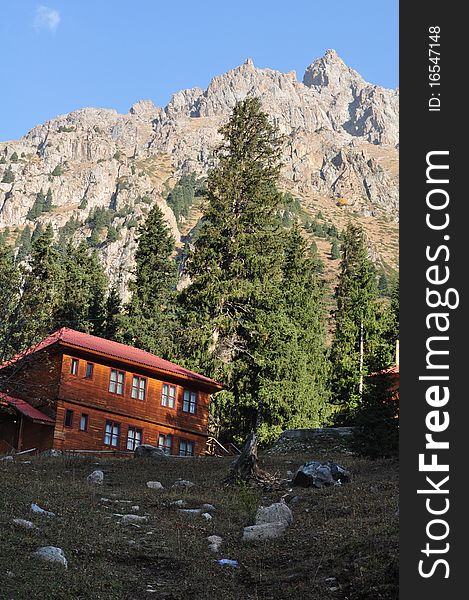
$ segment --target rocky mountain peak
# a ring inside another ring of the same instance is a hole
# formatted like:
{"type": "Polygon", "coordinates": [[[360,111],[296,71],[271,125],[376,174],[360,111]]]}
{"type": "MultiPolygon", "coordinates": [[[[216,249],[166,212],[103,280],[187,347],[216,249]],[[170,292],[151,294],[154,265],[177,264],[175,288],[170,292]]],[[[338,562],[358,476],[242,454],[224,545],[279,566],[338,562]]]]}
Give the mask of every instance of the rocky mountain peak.
{"type": "Polygon", "coordinates": [[[304,74],[303,83],[309,87],[314,87],[319,91],[326,87],[329,87],[335,90],[343,90],[346,88],[354,86],[362,86],[366,85],[362,77],[354,70],[346,65],[334,49],[328,49],[323,57],[316,59],[312,64],[308,66],[304,74]]]}

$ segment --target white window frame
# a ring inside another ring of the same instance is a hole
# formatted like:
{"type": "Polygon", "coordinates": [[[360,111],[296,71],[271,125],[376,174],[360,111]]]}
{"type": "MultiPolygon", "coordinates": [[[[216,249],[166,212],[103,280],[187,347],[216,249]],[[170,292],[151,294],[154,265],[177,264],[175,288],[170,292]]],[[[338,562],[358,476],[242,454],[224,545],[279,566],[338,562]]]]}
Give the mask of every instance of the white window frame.
{"type": "Polygon", "coordinates": [[[197,392],[191,390],[185,389],[183,395],[183,411],[191,414],[195,414],[197,410],[197,392]]]}
{"type": "Polygon", "coordinates": [[[176,394],[177,396],[176,386],[169,384],[164,383],[162,387],[162,398],[161,403],[163,407],[170,408],[175,408],[176,402],[176,394]]]}

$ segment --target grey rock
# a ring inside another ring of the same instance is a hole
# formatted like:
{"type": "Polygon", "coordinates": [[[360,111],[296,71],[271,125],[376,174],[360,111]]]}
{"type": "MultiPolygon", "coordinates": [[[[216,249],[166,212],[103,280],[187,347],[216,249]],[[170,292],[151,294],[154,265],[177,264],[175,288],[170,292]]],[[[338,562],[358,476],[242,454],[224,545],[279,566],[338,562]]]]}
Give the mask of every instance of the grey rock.
{"type": "Polygon", "coordinates": [[[104,480],[104,474],[102,470],[95,470],[87,477],[87,481],[92,482],[90,483],[102,484],[104,480]]]}
{"type": "Polygon", "coordinates": [[[207,503],[203,503],[200,508],[203,510],[207,512],[212,512],[216,510],[215,506],[212,506],[214,505],[207,503]]]}
{"type": "Polygon", "coordinates": [[[8,456],[1,457],[0,460],[2,462],[13,462],[14,460],[13,456],[8,455],[8,456]]]}
{"type": "Polygon", "coordinates": [[[255,520],[255,524],[258,525],[269,523],[281,523],[288,527],[293,521],[293,514],[289,507],[284,502],[280,502],[264,507],[260,507],[257,511],[255,520]]]}
{"type": "Polygon", "coordinates": [[[57,517],[55,516],[57,515],[53,512],[45,510],[35,503],[31,503],[31,512],[44,516],[51,518],[57,517]]]}
{"type": "Polygon", "coordinates": [[[178,479],[171,487],[174,489],[185,489],[190,488],[195,486],[196,485],[192,482],[188,480],[178,479]]]}
{"type": "Polygon", "coordinates": [[[186,500],[180,499],[170,503],[171,506],[175,506],[179,508],[185,507],[187,504],[186,500]]]}
{"type": "Polygon", "coordinates": [[[202,513],[201,509],[179,509],[179,512],[190,515],[199,515],[202,513]]]}
{"type": "Polygon", "coordinates": [[[158,481],[148,481],[146,484],[147,487],[151,489],[162,490],[164,489],[163,485],[158,481]]]}
{"type": "Polygon", "coordinates": [[[244,528],[242,537],[243,541],[259,541],[281,537],[284,534],[286,527],[285,523],[269,523],[259,524],[247,527],[244,528]]]}
{"type": "Polygon", "coordinates": [[[304,464],[299,468],[294,477],[292,482],[294,486],[309,487],[314,487],[319,488],[327,486],[344,484],[349,482],[351,478],[350,473],[343,467],[335,463],[330,462],[322,463],[318,461],[311,461],[304,464]]]}
{"type": "Polygon", "coordinates": [[[134,456],[137,458],[141,457],[146,458],[158,458],[167,457],[163,450],[155,446],[148,444],[143,445],[137,446],[134,452],[134,456]]]}
{"type": "Polygon", "coordinates": [[[144,516],[140,516],[132,514],[125,514],[127,515],[122,515],[121,518],[120,523],[125,525],[130,524],[140,524],[145,522],[148,521],[148,517],[144,516]]]}
{"type": "Polygon", "coordinates": [[[207,521],[211,521],[213,518],[213,517],[210,513],[206,512],[204,514],[203,512],[201,516],[207,521]]]}
{"type": "Polygon", "coordinates": [[[41,451],[41,456],[55,458],[63,456],[63,452],[61,450],[55,449],[48,449],[42,452],[41,451]]]}
{"type": "Polygon", "coordinates": [[[11,522],[15,525],[26,529],[36,529],[36,527],[33,522],[20,518],[16,518],[11,522]]]}
{"type": "Polygon", "coordinates": [[[57,547],[51,546],[45,546],[39,548],[34,552],[34,556],[43,560],[57,563],[61,565],[67,570],[68,562],[62,549],[57,547]]]}
{"type": "Polygon", "coordinates": [[[209,549],[213,552],[218,552],[223,541],[222,537],[221,537],[217,535],[213,535],[206,537],[209,542],[209,549]]]}

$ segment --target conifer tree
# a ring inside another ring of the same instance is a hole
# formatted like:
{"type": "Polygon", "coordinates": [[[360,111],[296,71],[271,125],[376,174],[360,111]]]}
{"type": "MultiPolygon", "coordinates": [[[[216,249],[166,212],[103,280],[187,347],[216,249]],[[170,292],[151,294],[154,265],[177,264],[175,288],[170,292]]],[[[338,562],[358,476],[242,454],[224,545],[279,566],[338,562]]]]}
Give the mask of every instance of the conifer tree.
{"type": "Polygon", "coordinates": [[[334,313],[335,331],[330,355],[332,372],[331,376],[332,402],[350,410],[357,406],[361,399],[363,391],[363,381],[373,361],[378,338],[377,313],[378,309],[376,275],[372,264],[367,255],[367,248],[362,228],[349,222],[343,236],[339,280],[335,293],[337,308],[334,313]]]}
{"type": "MultiPolygon", "coordinates": [[[[308,319],[295,305],[300,296],[295,277],[294,260],[307,261],[305,245],[296,237],[288,236],[282,227],[279,212],[283,197],[276,188],[280,170],[280,157],[283,140],[261,109],[259,99],[249,98],[236,105],[231,119],[220,131],[225,141],[217,151],[218,165],[207,178],[207,205],[202,226],[193,250],[186,261],[192,284],[181,293],[180,300],[183,311],[183,321],[179,342],[181,353],[185,352],[190,366],[200,369],[225,383],[227,390],[218,395],[212,411],[227,436],[241,438],[254,427],[265,441],[289,422],[300,421],[300,404],[304,399],[311,422],[318,419],[318,406],[313,406],[321,392],[313,383],[313,394],[303,395],[310,373],[306,367],[309,341],[302,337],[300,330],[308,319]]],[[[318,308],[313,301],[312,313],[318,308]]]]}
{"type": "Polygon", "coordinates": [[[150,212],[145,222],[138,228],[138,246],[135,256],[136,263],[134,280],[130,283],[129,288],[132,294],[130,303],[127,308],[127,314],[124,337],[126,342],[153,353],[167,357],[172,353],[172,331],[174,324],[174,316],[173,307],[177,273],[175,261],[171,257],[175,247],[175,241],[166,223],[161,210],[156,204],[150,212]]]}
{"type": "Polygon", "coordinates": [[[112,286],[109,291],[106,301],[105,310],[105,317],[101,334],[105,338],[113,340],[120,341],[122,335],[123,319],[123,313],[121,297],[116,287],[112,286]]]}
{"type": "Polygon", "coordinates": [[[62,269],[59,255],[53,244],[53,233],[51,225],[48,225],[45,231],[38,236],[32,243],[30,261],[30,268],[25,277],[24,290],[19,318],[23,328],[22,344],[26,347],[48,335],[54,328],[54,316],[60,304],[62,285],[62,269]]]}
{"type": "Polygon", "coordinates": [[[4,246],[0,245],[0,312],[1,316],[0,321],[0,364],[9,359],[21,349],[18,338],[23,326],[19,318],[19,307],[21,299],[21,289],[23,281],[23,274],[21,269],[16,262],[12,248],[8,246],[4,246]]]}
{"type": "Polygon", "coordinates": [[[88,245],[84,242],[77,246],[69,243],[62,261],[62,283],[59,303],[54,313],[54,328],[59,328],[65,326],[82,331],[86,333],[101,334],[105,319],[105,298],[107,286],[107,280],[97,254],[89,249],[88,245]]]}

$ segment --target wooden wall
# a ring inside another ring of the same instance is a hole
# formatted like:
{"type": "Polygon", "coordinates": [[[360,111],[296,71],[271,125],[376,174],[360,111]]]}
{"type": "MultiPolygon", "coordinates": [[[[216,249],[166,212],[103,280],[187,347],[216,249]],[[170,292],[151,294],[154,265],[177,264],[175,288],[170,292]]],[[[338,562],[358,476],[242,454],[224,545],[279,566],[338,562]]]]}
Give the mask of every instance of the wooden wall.
{"type": "Polygon", "coordinates": [[[120,450],[126,450],[127,429],[129,425],[143,429],[143,442],[156,445],[160,433],[173,435],[173,454],[179,454],[178,439],[194,440],[197,454],[203,452],[207,435],[210,392],[196,387],[191,383],[185,384],[170,374],[163,380],[156,378],[154,373],[144,367],[137,367],[133,370],[119,362],[100,358],[100,362],[95,362],[96,358],[88,353],[63,354],[61,382],[58,395],[60,400],[57,407],[57,418],[54,447],[74,449],[111,449],[104,445],[104,426],[107,419],[118,421],[121,425],[120,450]],[[123,395],[109,392],[110,372],[112,368],[125,372],[124,391],[123,395]],[[134,374],[147,378],[146,394],[145,401],[131,398],[132,378],[134,374]],[[175,408],[161,406],[163,382],[176,386],[176,397],[175,408]],[[184,389],[189,389],[197,392],[197,405],[195,415],[182,410],[184,389]],[[79,431],[79,417],[81,413],[89,414],[89,429],[88,433],[79,431]],[[65,428],[64,423],[66,407],[74,411],[75,420],[72,428],[65,428]],[[71,375],[71,366],[72,358],[79,358],[78,371],[76,375],[71,375]],[[86,362],[94,363],[92,379],[86,379],[86,362]]]}
{"type": "Polygon", "coordinates": [[[194,454],[199,455],[205,451],[206,435],[189,433],[173,427],[157,424],[146,420],[114,413],[104,409],[96,409],[73,402],[59,401],[57,407],[57,417],[54,435],[54,448],[61,449],[86,450],[112,450],[127,451],[127,436],[129,426],[141,429],[143,433],[142,443],[154,445],[158,445],[159,434],[173,435],[172,454],[179,455],[179,439],[192,440],[194,443],[194,454]],[[104,444],[104,436],[106,419],[120,423],[120,432],[119,443],[117,447],[104,444]],[[88,414],[88,431],[80,431],[80,418],[82,414],[88,414]],[[71,427],[65,427],[65,414],[67,409],[73,411],[73,421],[71,427]]]}

